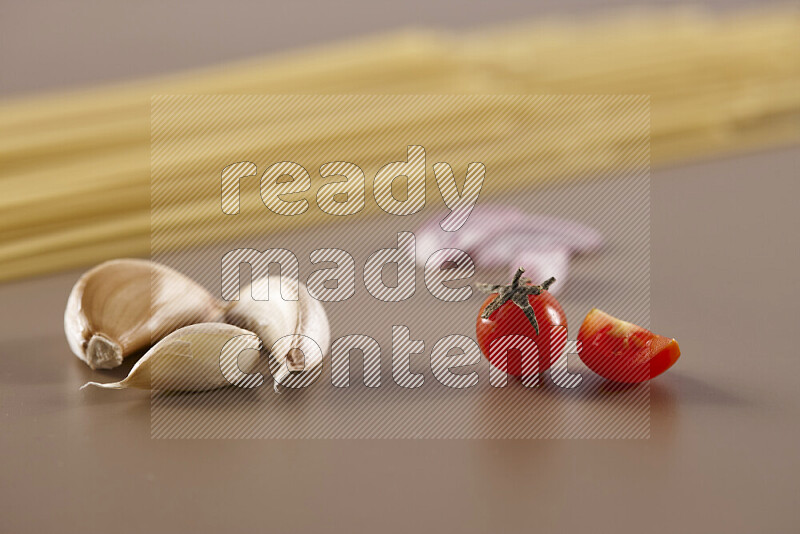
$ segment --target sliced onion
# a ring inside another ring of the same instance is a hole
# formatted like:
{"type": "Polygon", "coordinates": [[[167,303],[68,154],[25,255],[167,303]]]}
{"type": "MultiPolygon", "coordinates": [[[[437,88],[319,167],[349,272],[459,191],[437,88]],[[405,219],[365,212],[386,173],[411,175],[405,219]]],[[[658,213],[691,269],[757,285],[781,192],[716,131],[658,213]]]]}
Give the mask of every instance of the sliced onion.
{"type": "Polygon", "coordinates": [[[569,258],[572,254],[592,252],[603,245],[602,235],[595,229],[578,222],[555,217],[528,214],[516,209],[490,205],[475,207],[466,224],[457,232],[444,232],[438,224],[445,214],[434,217],[424,224],[415,232],[417,245],[416,257],[418,265],[423,266],[432,253],[438,250],[451,248],[465,251],[471,256],[477,267],[489,268],[508,267],[515,271],[520,265],[526,269],[526,276],[539,283],[554,275],[560,282],[552,287],[553,292],[563,287],[568,273],[569,258]]]}

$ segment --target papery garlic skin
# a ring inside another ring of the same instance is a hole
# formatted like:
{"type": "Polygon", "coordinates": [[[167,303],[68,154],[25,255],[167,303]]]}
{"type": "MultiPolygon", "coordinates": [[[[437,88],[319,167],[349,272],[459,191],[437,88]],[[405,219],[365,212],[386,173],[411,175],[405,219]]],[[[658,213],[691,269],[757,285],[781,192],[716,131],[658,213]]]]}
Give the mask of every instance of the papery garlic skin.
{"type": "MultiPolygon", "coordinates": [[[[202,391],[240,384],[231,383],[234,376],[250,373],[258,363],[261,344],[255,333],[224,323],[202,323],[183,327],[168,335],[151,348],[134,366],[127,377],[121,381],[110,383],[89,382],[82,387],[93,386],[109,389],[153,389],[163,391],[202,391]]],[[[263,377],[257,382],[254,375],[246,387],[253,387],[263,382],[263,377]]]]}
{"type": "Polygon", "coordinates": [[[83,274],[70,292],[64,317],[65,332],[71,351],[93,369],[111,369],[120,365],[125,357],[144,349],[180,327],[192,324],[220,320],[224,308],[201,286],[179,272],[160,264],[140,259],[120,259],[102,263],[83,274]]]}

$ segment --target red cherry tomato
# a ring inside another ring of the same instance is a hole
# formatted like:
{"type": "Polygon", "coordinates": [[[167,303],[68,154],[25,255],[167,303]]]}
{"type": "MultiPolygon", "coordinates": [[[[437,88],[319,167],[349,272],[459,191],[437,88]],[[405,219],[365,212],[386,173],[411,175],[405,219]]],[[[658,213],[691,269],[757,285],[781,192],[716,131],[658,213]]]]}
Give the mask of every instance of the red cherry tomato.
{"type": "Polygon", "coordinates": [[[680,350],[676,340],[657,335],[643,328],[611,316],[597,309],[593,309],[586,317],[579,331],[578,338],[580,342],[579,355],[584,364],[597,374],[609,380],[624,383],[639,383],[655,377],[663,373],[677,361],[680,355],[680,350]]]}
{"type": "Polygon", "coordinates": [[[506,302],[487,318],[481,317],[487,306],[497,298],[498,293],[490,294],[482,306],[477,321],[476,329],[478,343],[483,353],[495,368],[517,377],[534,373],[527,372],[531,367],[523,368],[523,351],[513,349],[506,351],[491,350],[492,343],[505,336],[514,335],[524,335],[536,344],[538,359],[535,363],[540,373],[546,371],[563,352],[567,339],[567,325],[566,316],[560,304],[546,289],[539,295],[527,295],[527,299],[534,311],[539,328],[538,335],[533,325],[520,307],[512,301],[506,302]]]}

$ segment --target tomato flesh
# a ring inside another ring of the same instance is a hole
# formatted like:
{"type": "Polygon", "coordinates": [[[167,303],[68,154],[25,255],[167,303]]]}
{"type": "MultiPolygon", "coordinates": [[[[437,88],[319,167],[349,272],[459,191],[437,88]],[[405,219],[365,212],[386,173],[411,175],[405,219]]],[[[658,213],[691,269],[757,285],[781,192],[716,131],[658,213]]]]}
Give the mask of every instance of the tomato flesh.
{"type": "Polygon", "coordinates": [[[489,295],[482,306],[477,321],[476,330],[478,343],[483,353],[494,367],[501,371],[517,377],[535,374],[530,372],[531,367],[524,364],[522,351],[514,349],[506,351],[491,351],[492,344],[502,337],[512,335],[522,335],[534,342],[538,351],[536,363],[538,373],[546,371],[563,351],[567,340],[567,325],[566,316],[560,304],[547,290],[538,295],[529,295],[528,299],[535,313],[539,329],[538,334],[522,310],[512,302],[507,302],[487,319],[481,317],[485,308],[497,297],[496,293],[489,295]]]}
{"type": "Polygon", "coordinates": [[[593,309],[584,320],[578,335],[580,357],[584,364],[597,374],[612,381],[624,383],[638,383],[654,378],[669,369],[680,357],[680,349],[676,340],[655,334],[641,327],[616,318],[597,309],[593,309]]]}

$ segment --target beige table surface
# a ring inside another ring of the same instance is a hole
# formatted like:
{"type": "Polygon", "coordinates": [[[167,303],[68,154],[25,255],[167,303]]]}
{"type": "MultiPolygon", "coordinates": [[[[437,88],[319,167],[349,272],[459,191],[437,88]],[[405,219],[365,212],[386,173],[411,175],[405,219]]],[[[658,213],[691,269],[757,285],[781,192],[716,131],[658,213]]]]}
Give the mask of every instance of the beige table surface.
{"type": "MultiPolygon", "coordinates": [[[[69,353],[62,332],[62,308],[77,271],[1,285],[0,297],[0,532],[464,532],[617,532],[787,533],[800,531],[800,425],[800,360],[790,336],[797,330],[800,264],[798,194],[799,149],[783,149],[654,171],[652,178],[652,328],[679,339],[684,354],[675,368],[652,384],[650,440],[290,440],[151,440],[149,403],[139,392],[79,392],[78,387],[93,375],[69,353]]],[[[6,93],[60,84],[12,59],[4,45],[2,59],[18,79],[2,81],[6,93]]],[[[127,27],[114,45],[139,59],[130,67],[136,74],[185,65],[190,54],[149,60],[141,56],[147,45],[125,48],[124,36],[135,34],[127,27]]],[[[5,13],[21,14],[19,27],[3,22],[6,43],[23,43],[25,30],[35,27],[32,8],[2,6],[5,13]]],[[[63,69],[62,85],[102,78],[114,62],[105,57],[94,70],[82,65],[73,79],[63,69]]],[[[148,18],[145,35],[175,31],[188,35],[191,28],[178,28],[174,5],[160,24],[148,18]]],[[[109,30],[101,29],[82,35],[71,26],[64,47],[76,53],[109,30]]],[[[58,28],[58,17],[89,28],[91,19],[55,10],[42,20],[43,30],[58,28]]],[[[55,67],[55,53],[31,36],[32,55],[44,67],[55,67]]],[[[471,8],[457,17],[456,25],[491,17],[493,10],[471,8]]],[[[511,16],[536,13],[515,3],[506,12],[511,16]]],[[[134,23],[146,20],[138,8],[132,7],[134,23]]],[[[380,13],[373,7],[364,20],[380,20],[380,13]]],[[[198,16],[210,28],[210,12],[198,16]]]]}

